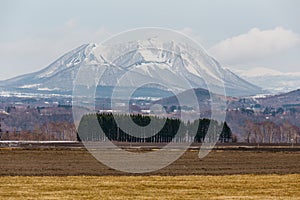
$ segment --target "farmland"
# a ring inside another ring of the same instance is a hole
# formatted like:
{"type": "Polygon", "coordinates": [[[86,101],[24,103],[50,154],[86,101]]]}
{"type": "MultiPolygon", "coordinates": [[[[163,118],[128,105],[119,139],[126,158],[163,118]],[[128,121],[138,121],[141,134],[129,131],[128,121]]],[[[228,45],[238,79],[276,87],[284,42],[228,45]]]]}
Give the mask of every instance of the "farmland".
{"type": "MultiPolygon", "coordinates": [[[[254,148],[245,149],[237,148],[220,148],[213,150],[209,155],[202,159],[198,159],[198,150],[189,150],[179,159],[167,167],[146,175],[220,175],[243,174],[291,174],[296,173],[300,174],[300,151],[296,148],[262,148],[258,149],[254,148]]],[[[113,170],[97,161],[85,148],[58,148],[2,148],[0,151],[0,175],[5,176],[5,175],[44,176],[58,176],[95,175],[99,176],[112,175],[128,175],[128,174],[113,170]]],[[[108,153],[115,154],[116,150],[110,149],[108,153]]],[[[140,151],[142,150],[134,148],[134,151],[140,151]]]]}
{"type": "Polygon", "coordinates": [[[130,176],[69,176],[65,177],[61,176],[33,177],[20,176],[10,177],[1,177],[0,182],[1,187],[0,194],[1,199],[11,198],[16,199],[173,199],[268,199],[299,199],[300,193],[299,189],[300,181],[300,175],[227,175],[223,176],[130,176]]]}
{"type": "MultiPolygon", "coordinates": [[[[163,169],[147,174],[128,174],[114,170],[100,163],[83,148],[79,147],[73,148],[56,147],[52,148],[7,148],[0,149],[0,199],[5,199],[9,197],[13,199],[108,199],[279,199],[299,199],[300,171],[300,151],[296,148],[287,147],[281,148],[251,148],[247,149],[241,148],[220,148],[213,150],[206,158],[199,160],[198,155],[198,150],[189,150],[177,161],[163,169]]],[[[111,153],[116,153],[112,148],[111,153]]],[[[134,151],[142,151],[135,149],[134,151]]]]}

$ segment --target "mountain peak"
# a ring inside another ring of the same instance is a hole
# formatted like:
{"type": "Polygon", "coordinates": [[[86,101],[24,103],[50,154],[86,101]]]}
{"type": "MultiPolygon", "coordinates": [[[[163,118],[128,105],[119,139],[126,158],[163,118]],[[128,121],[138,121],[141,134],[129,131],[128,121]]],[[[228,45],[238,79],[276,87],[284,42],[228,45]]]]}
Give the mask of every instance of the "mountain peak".
{"type": "Polygon", "coordinates": [[[34,86],[35,89],[44,88],[72,91],[73,87],[73,83],[76,78],[79,68],[83,65],[89,66],[89,70],[94,70],[97,75],[97,67],[104,71],[101,82],[101,86],[114,86],[118,81],[119,77],[127,71],[134,72],[127,83],[124,87],[130,87],[134,86],[135,80],[138,78],[150,83],[161,83],[173,90],[183,91],[187,89],[180,84],[188,81],[191,88],[201,88],[208,89],[206,87],[222,89],[225,84],[227,95],[246,95],[255,94],[261,92],[260,88],[251,84],[222,68],[220,64],[216,61],[208,56],[204,56],[195,49],[186,44],[177,43],[173,41],[162,42],[157,38],[153,37],[146,40],[141,40],[124,43],[113,44],[109,45],[85,44],[63,55],[44,69],[34,73],[25,75],[3,82],[2,85],[17,88],[29,88],[26,86],[34,86]],[[224,79],[220,82],[220,78],[224,79]],[[223,80],[224,84],[220,84],[223,80]]]}

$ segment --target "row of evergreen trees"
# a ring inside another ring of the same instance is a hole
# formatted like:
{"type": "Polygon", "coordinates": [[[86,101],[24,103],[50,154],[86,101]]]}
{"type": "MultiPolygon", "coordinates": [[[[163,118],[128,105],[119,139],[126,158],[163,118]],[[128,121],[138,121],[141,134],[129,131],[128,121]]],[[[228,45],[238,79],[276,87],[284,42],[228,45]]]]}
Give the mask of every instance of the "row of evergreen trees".
{"type": "MultiPolygon", "coordinates": [[[[79,139],[83,141],[104,141],[108,139],[112,141],[133,142],[146,142],[150,143],[155,142],[171,142],[172,140],[176,142],[203,142],[204,138],[206,137],[209,130],[215,133],[220,133],[219,138],[219,142],[229,142],[232,137],[232,133],[226,122],[224,123],[220,123],[214,120],[206,119],[199,119],[193,122],[189,122],[185,123],[178,119],[160,118],[155,116],[133,115],[126,115],[122,114],[118,115],[108,114],[100,113],[102,114],[91,114],[83,116],[78,129],[79,135],[79,139]],[[129,126],[131,119],[137,126],[129,126]],[[151,128],[145,127],[151,123],[151,128]]],[[[209,134],[208,141],[216,140],[216,134],[209,134]]]]}

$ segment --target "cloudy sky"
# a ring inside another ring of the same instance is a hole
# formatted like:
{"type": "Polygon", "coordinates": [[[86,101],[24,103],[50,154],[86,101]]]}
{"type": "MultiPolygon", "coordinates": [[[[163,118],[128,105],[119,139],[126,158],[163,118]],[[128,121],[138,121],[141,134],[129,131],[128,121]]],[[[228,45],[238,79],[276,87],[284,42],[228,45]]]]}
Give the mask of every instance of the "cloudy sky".
{"type": "Polygon", "coordinates": [[[197,40],[217,59],[226,67],[234,69],[247,69],[257,67],[265,67],[286,72],[293,72],[300,71],[300,11],[300,0],[242,0],[205,0],[201,1],[195,0],[154,0],[148,1],[134,0],[118,1],[120,0],[94,1],[70,1],[46,0],[42,1],[32,0],[23,1],[19,0],[0,0],[0,80],[35,71],[45,67],[64,53],[85,43],[98,43],[119,32],[138,27],[162,27],[181,31],[197,40]]]}

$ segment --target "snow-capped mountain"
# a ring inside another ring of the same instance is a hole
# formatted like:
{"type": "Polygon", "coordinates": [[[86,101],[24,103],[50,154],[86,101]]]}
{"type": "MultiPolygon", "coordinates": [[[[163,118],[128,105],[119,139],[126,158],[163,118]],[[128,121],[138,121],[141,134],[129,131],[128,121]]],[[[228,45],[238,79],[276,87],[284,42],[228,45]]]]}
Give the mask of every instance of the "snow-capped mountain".
{"type": "Polygon", "coordinates": [[[86,59],[92,49],[96,45],[92,44],[87,45],[83,45],[65,54],[52,63],[47,67],[37,72],[23,75],[7,80],[0,82],[0,86],[11,87],[9,88],[29,89],[42,91],[45,90],[53,91],[55,90],[60,91],[58,90],[68,91],[72,90],[73,86],[73,80],[75,79],[78,70],[83,61],[86,59]]]}
{"type": "MultiPolygon", "coordinates": [[[[167,89],[182,91],[186,89],[181,85],[187,80],[192,88],[206,88],[209,84],[209,88],[222,89],[222,85],[219,80],[220,74],[225,86],[227,95],[237,96],[257,94],[263,92],[260,88],[250,83],[239,77],[230,71],[222,68],[218,62],[212,58],[208,59],[207,56],[202,56],[200,52],[185,44],[171,42],[161,42],[153,38],[143,41],[135,41],[107,46],[92,44],[83,45],[65,54],[43,70],[33,73],[24,75],[4,81],[0,82],[0,86],[7,89],[38,91],[49,91],[53,92],[62,91],[71,93],[78,71],[82,67],[92,71],[96,74],[103,73],[101,80],[98,85],[107,87],[113,87],[126,72],[131,72],[131,76],[127,77],[125,87],[135,86],[137,80],[141,79],[145,82],[150,83],[159,83],[168,87],[167,89]]],[[[94,84],[90,77],[86,77],[88,84],[94,84]]]]}
{"type": "Polygon", "coordinates": [[[234,70],[232,69],[234,73],[238,74],[239,76],[252,83],[254,83],[264,89],[273,93],[283,93],[299,89],[300,87],[300,72],[292,72],[286,73],[271,69],[265,68],[251,68],[253,69],[246,70],[236,69],[234,70]]]}

